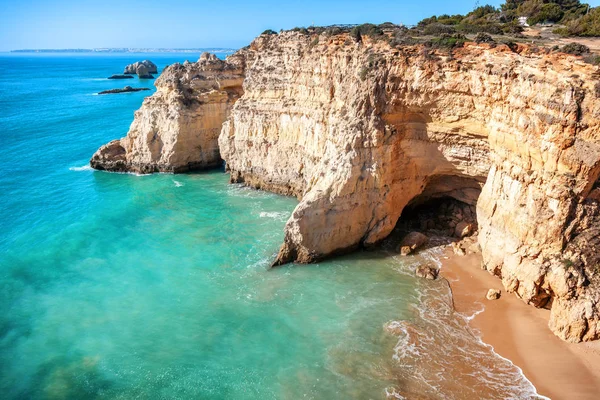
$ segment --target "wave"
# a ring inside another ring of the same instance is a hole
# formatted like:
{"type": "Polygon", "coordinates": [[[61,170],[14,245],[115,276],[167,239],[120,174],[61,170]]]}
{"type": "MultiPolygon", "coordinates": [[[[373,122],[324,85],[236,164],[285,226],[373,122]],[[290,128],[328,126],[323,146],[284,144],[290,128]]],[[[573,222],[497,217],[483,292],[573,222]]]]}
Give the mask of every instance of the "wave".
{"type": "MultiPolygon", "coordinates": [[[[496,353],[493,347],[482,340],[479,332],[470,326],[470,321],[484,310],[484,304],[470,316],[455,311],[449,283],[444,278],[436,281],[417,280],[417,292],[418,300],[413,308],[413,316],[408,320],[389,321],[383,326],[384,330],[398,338],[393,350],[394,369],[400,381],[411,382],[408,387],[393,387],[386,389],[391,398],[440,397],[451,399],[469,398],[548,399],[537,393],[535,386],[528,380],[521,369],[509,360],[496,353]]],[[[440,266],[444,247],[438,246],[422,252],[419,258],[413,257],[416,262],[420,257],[422,262],[433,263],[440,266]]],[[[400,265],[394,269],[401,273],[412,272],[418,263],[405,257],[398,260],[400,265]]]]}
{"type": "Polygon", "coordinates": [[[94,169],[89,165],[82,165],[84,166],[74,167],[70,167],[69,170],[74,171],[90,171],[94,169]]]}
{"type": "Polygon", "coordinates": [[[176,180],[173,180],[173,182],[175,185],[175,187],[180,187],[184,186],[184,184],[176,180]]]}
{"type": "Polygon", "coordinates": [[[288,212],[266,212],[262,211],[264,212],[260,212],[259,217],[262,218],[270,218],[279,220],[283,221],[287,220],[288,216],[288,212]]]}

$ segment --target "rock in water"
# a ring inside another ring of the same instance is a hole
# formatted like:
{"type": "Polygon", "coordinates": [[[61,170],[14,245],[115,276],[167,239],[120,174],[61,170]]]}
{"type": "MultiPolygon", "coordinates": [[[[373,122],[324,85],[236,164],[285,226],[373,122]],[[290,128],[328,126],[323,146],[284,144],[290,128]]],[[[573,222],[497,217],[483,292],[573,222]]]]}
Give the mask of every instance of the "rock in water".
{"type": "Polygon", "coordinates": [[[133,76],[129,75],[122,74],[124,75],[119,74],[115,74],[107,78],[108,79],[133,79],[133,76]]]}
{"type": "Polygon", "coordinates": [[[420,232],[411,232],[405,236],[402,240],[399,246],[401,254],[405,255],[409,254],[423,245],[428,242],[428,237],[420,232]]]}
{"type": "Polygon", "coordinates": [[[501,295],[501,291],[496,289],[489,289],[486,295],[486,298],[489,300],[495,300],[499,299],[501,295]]]}
{"type": "Polygon", "coordinates": [[[439,271],[437,268],[432,267],[428,265],[421,265],[416,268],[415,273],[417,277],[433,280],[437,278],[439,271]]]}
{"type": "Polygon", "coordinates": [[[134,88],[130,86],[125,86],[124,88],[120,89],[113,89],[102,91],[98,93],[99,95],[106,94],[124,93],[129,92],[146,91],[151,89],[147,88],[134,88]]]}
{"type": "Polygon", "coordinates": [[[152,79],[155,77],[149,73],[148,69],[145,65],[141,64],[139,65],[138,65],[136,69],[136,73],[140,79],[152,79]]]}
{"type": "Polygon", "coordinates": [[[141,65],[145,66],[147,69],[147,73],[149,74],[158,73],[158,71],[157,67],[154,63],[149,60],[142,60],[144,61],[139,61],[135,63],[127,65],[124,70],[124,74],[137,74],[137,68],[141,65]]]}

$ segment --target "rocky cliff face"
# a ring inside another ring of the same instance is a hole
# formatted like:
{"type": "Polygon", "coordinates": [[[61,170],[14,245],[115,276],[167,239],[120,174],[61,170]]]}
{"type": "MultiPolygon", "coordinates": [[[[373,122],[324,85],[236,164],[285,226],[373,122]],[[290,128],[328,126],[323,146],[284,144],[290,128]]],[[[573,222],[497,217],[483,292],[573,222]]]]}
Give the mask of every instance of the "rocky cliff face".
{"type": "MultiPolygon", "coordinates": [[[[552,306],[550,328],[563,339],[574,341],[600,339],[600,288],[597,253],[600,188],[599,101],[596,69],[571,56],[532,51],[523,45],[514,51],[503,45],[469,44],[449,55],[446,51],[437,53],[419,46],[392,47],[385,41],[353,41],[346,35],[326,36],[288,32],[260,37],[237,55],[244,70],[236,69],[237,82],[245,75],[243,93],[231,108],[235,96],[229,96],[218,144],[232,181],[299,197],[300,202],[285,227],[285,240],[275,263],[308,262],[356,247],[373,245],[390,234],[405,206],[447,195],[476,206],[485,268],[501,278],[506,288],[534,306],[552,306]]],[[[179,137],[179,120],[163,120],[138,112],[130,133],[116,152],[127,158],[127,169],[138,164],[144,152],[133,152],[129,144],[141,127],[151,122],[170,129],[171,137],[179,137]]],[[[141,110],[171,106],[167,95],[157,93],[141,110]]],[[[206,118],[189,112],[189,125],[203,124],[206,118]]],[[[182,70],[172,70],[174,81],[191,75],[182,70]]],[[[169,152],[173,157],[189,151],[189,145],[169,152]]],[[[197,70],[205,68],[198,64],[186,67],[197,70]]],[[[162,160],[167,171],[171,159],[162,160]]]]}
{"type": "Polygon", "coordinates": [[[156,82],[157,92],[144,100],[142,107],[135,114],[134,120],[126,137],[111,142],[101,147],[93,156],[90,163],[93,168],[111,171],[147,173],[156,172],[180,172],[220,165],[221,161],[217,140],[222,125],[229,113],[233,104],[242,94],[243,71],[245,60],[241,55],[231,57],[225,62],[215,56],[204,53],[197,63],[174,64],[166,68],[156,82]]]}

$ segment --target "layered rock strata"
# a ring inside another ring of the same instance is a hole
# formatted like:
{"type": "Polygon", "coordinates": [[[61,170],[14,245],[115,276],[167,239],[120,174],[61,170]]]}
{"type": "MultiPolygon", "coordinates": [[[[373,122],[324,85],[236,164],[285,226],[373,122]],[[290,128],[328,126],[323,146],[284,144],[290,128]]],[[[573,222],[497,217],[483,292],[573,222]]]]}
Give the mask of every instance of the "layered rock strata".
{"type": "Polygon", "coordinates": [[[217,140],[223,123],[227,117],[233,104],[242,94],[243,71],[245,59],[239,55],[230,57],[224,61],[211,54],[204,53],[197,63],[175,64],[166,68],[155,83],[157,90],[153,95],[145,99],[140,109],[135,113],[134,120],[126,137],[111,142],[101,147],[93,156],[90,163],[93,168],[111,171],[144,173],[157,172],[182,172],[220,165],[222,161],[219,152],[217,140]]]}
{"type": "MultiPolygon", "coordinates": [[[[237,83],[245,76],[242,97],[231,96],[219,139],[219,148],[233,182],[242,182],[255,187],[296,196],[301,200],[285,227],[285,240],[275,263],[310,262],[334,254],[381,241],[393,230],[404,207],[438,197],[449,196],[476,207],[480,242],[486,269],[502,278],[505,288],[537,307],[552,307],[550,326],[557,335],[570,342],[600,338],[598,238],[600,187],[599,102],[596,69],[572,56],[533,51],[525,46],[513,47],[469,44],[452,52],[435,52],[421,46],[392,47],[384,40],[355,42],[346,35],[326,36],[285,32],[278,35],[263,35],[235,56],[245,61],[236,63],[237,83]]],[[[142,126],[153,121],[173,138],[181,136],[179,119],[158,119],[146,109],[172,106],[168,95],[157,93],[138,112],[128,138],[105,150],[104,165],[124,156],[123,167],[148,164],[144,155],[130,144],[142,126]]],[[[178,154],[189,153],[189,146],[158,153],[171,155],[160,163],[166,171],[178,154]]],[[[190,73],[180,67],[171,70],[170,79],[189,82],[190,73]]],[[[186,113],[194,123],[205,123],[202,114],[186,113]]],[[[202,74],[200,63],[185,66],[202,74]]]]}

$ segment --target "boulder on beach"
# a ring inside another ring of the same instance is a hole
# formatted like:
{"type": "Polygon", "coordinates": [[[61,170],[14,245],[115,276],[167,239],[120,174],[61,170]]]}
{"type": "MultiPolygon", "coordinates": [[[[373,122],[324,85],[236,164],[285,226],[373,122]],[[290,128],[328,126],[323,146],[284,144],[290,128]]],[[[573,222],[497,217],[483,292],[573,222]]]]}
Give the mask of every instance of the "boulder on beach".
{"type": "Polygon", "coordinates": [[[411,232],[404,237],[400,243],[399,250],[402,255],[407,255],[423,245],[429,241],[427,236],[419,232],[413,231],[415,232],[411,232]]]}
{"type": "Polygon", "coordinates": [[[465,221],[460,221],[462,222],[458,222],[455,228],[454,232],[454,236],[459,238],[463,238],[472,235],[474,230],[473,224],[465,221]]]}
{"type": "Polygon", "coordinates": [[[500,298],[501,292],[500,290],[494,289],[489,289],[486,295],[486,298],[489,300],[496,300],[500,298]]]}
{"type": "Polygon", "coordinates": [[[124,70],[124,74],[137,74],[137,70],[140,65],[144,65],[147,69],[147,73],[149,74],[158,73],[158,71],[157,67],[154,63],[149,60],[142,60],[144,61],[139,61],[135,63],[127,65],[124,70]]]}

